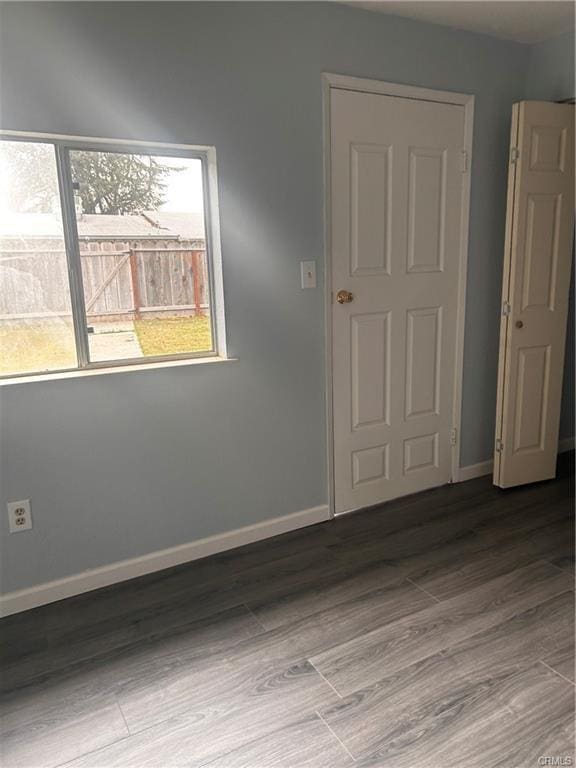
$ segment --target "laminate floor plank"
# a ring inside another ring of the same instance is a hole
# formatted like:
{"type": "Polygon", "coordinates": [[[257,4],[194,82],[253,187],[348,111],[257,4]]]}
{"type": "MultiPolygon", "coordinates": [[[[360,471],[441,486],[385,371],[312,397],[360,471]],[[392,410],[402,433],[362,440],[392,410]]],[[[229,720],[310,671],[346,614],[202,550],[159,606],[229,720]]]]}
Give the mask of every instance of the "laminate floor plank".
{"type": "Polygon", "coordinates": [[[2,619],[2,632],[0,640],[0,661],[4,662],[13,656],[19,656],[37,648],[44,648],[60,640],[66,642],[76,634],[98,633],[99,627],[115,621],[120,625],[130,625],[155,612],[174,612],[180,602],[182,612],[186,613],[186,606],[197,596],[199,614],[195,619],[231,607],[225,596],[234,586],[232,575],[228,565],[207,558],[124,582],[14,615],[2,619]],[[211,592],[213,596],[212,605],[201,599],[211,592]],[[224,585],[222,600],[215,585],[224,585]]]}
{"type": "Polygon", "coordinates": [[[30,739],[40,747],[43,741],[56,740],[58,760],[50,765],[62,762],[62,747],[69,759],[85,752],[87,744],[93,744],[93,748],[112,742],[129,733],[117,704],[117,695],[136,681],[141,684],[144,679],[151,685],[156,681],[164,680],[174,668],[178,669],[199,657],[214,654],[263,630],[244,607],[193,624],[175,633],[145,640],[138,644],[106,655],[100,655],[89,664],[84,664],[49,675],[41,682],[17,688],[0,699],[0,738],[3,742],[8,764],[18,764],[24,743],[30,751],[30,739]],[[80,737],[84,728],[87,732],[85,739],[80,737]],[[98,735],[100,729],[104,735],[100,741],[98,735]]]}
{"type": "Polygon", "coordinates": [[[410,579],[439,600],[449,599],[462,594],[500,576],[532,563],[540,558],[537,549],[527,541],[518,541],[514,538],[492,544],[483,540],[471,532],[467,551],[456,551],[452,557],[438,557],[436,551],[428,560],[421,558],[423,567],[419,568],[414,564],[406,563],[407,569],[410,579]]]}
{"type": "Polygon", "coordinates": [[[516,493],[503,505],[504,497],[490,498],[487,502],[482,495],[467,501],[463,508],[460,502],[443,505],[440,513],[434,516],[426,515],[421,519],[407,520],[404,526],[398,526],[398,521],[392,526],[387,525],[385,520],[380,532],[360,526],[358,534],[336,544],[328,545],[329,550],[345,561],[366,563],[373,561],[386,562],[400,568],[408,575],[427,567],[431,568],[436,561],[449,563],[452,556],[463,556],[490,548],[496,544],[520,539],[523,534],[536,532],[567,516],[571,501],[566,498],[566,489],[550,486],[546,495],[539,486],[530,496],[525,489],[516,493]]]}
{"type": "Polygon", "coordinates": [[[240,574],[248,569],[266,564],[298,553],[302,553],[308,550],[317,550],[339,541],[335,527],[324,524],[317,524],[283,534],[216,555],[212,559],[225,565],[233,575],[240,574]]]}
{"type": "Polygon", "coordinates": [[[434,739],[397,743],[356,762],[360,768],[452,768],[527,768],[537,764],[538,756],[555,755],[574,761],[573,687],[553,674],[540,663],[526,670],[485,687],[471,688],[466,697],[455,705],[460,710],[460,717],[451,724],[448,717],[446,728],[436,730],[434,739]]]}
{"type": "Polygon", "coordinates": [[[392,753],[401,743],[405,748],[416,743],[420,748],[429,741],[432,749],[439,733],[446,735],[449,727],[457,732],[459,719],[467,716],[467,703],[474,705],[479,694],[486,695],[508,677],[535,665],[542,655],[551,654],[568,642],[573,630],[573,602],[569,593],[564,593],[479,634],[472,636],[448,649],[403,668],[364,688],[355,691],[319,713],[355,757],[360,759],[374,753],[392,753]]]}
{"type": "Polygon", "coordinates": [[[348,564],[339,563],[324,577],[283,594],[271,597],[266,594],[250,596],[245,602],[261,624],[267,629],[272,629],[298,620],[346,602],[367,592],[373,591],[376,584],[382,586],[403,580],[402,574],[397,567],[388,563],[348,564]]]}
{"type": "Polygon", "coordinates": [[[475,724],[471,717],[469,729],[463,727],[453,739],[448,739],[437,753],[441,765],[455,766],[467,765],[483,768],[487,765],[496,768],[523,768],[538,764],[538,759],[543,755],[561,756],[569,764],[574,764],[574,691],[572,686],[559,678],[541,665],[537,665],[505,681],[498,693],[497,700],[492,702],[493,709],[484,722],[481,716],[477,716],[475,724]],[[508,711],[512,713],[510,720],[506,716],[508,711]]]}
{"type": "MultiPolygon", "coordinates": [[[[13,647],[4,664],[4,675],[1,683],[2,689],[25,683],[36,676],[45,677],[73,664],[103,656],[108,657],[141,642],[143,638],[155,640],[186,632],[189,624],[191,641],[198,621],[212,617],[241,602],[258,599],[274,604],[276,617],[287,611],[291,602],[309,606],[308,611],[313,612],[330,603],[329,593],[324,594],[322,578],[330,575],[333,580],[341,576],[341,563],[326,550],[316,549],[247,569],[239,581],[206,580],[193,583],[185,591],[177,590],[171,595],[172,579],[163,582],[164,604],[158,605],[158,589],[153,590],[151,606],[138,610],[129,608],[123,618],[104,618],[98,623],[92,620],[82,628],[74,627],[40,648],[27,654],[24,663],[13,647]],[[322,605],[315,607],[315,602],[322,600],[322,605]],[[315,592],[319,594],[316,601],[312,598],[315,592]]],[[[246,618],[253,635],[261,627],[252,615],[246,618]]],[[[303,608],[291,607],[290,618],[306,612],[303,608]]],[[[355,594],[350,580],[348,584],[350,594],[355,594]]],[[[395,572],[389,569],[389,582],[395,572]]]]}
{"type": "MultiPolygon", "coordinates": [[[[140,620],[131,625],[110,620],[102,623],[100,635],[93,624],[88,631],[62,638],[44,648],[3,665],[0,687],[4,692],[27,686],[32,682],[39,684],[50,679],[73,675],[76,669],[83,670],[97,667],[115,686],[120,681],[135,674],[145,666],[149,673],[159,662],[161,666],[170,664],[170,660],[183,655],[187,657],[215,651],[264,631],[261,626],[246,606],[239,606],[196,620],[197,611],[185,609],[179,600],[171,611],[166,610],[141,614],[140,620]]],[[[215,604],[219,597],[215,592],[215,604]]]]}
{"type": "MultiPolygon", "coordinates": [[[[88,751],[93,750],[114,742],[128,734],[124,719],[114,697],[101,695],[94,699],[69,702],[62,697],[43,696],[43,692],[35,691],[16,702],[9,702],[9,711],[2,717],[2,733],[0,737],[0,763],[3,768],[51,768],[74,758],[88,751]]],[[[65,698],[66,692],[63,686],[61,693],[65,698]]]]}
{"type": "Polygon", "coordinates": [[[327,549],[315,549],[310,551],[288,557],[245,570],[237,576],[238,594],[254,613],[265,628],[269,629],[319,611],[373,588],[375,583],[385,584],[400,579],[400,574],[396,568],[385,563],[374,567],[366,574],[362,565],[357,564],[344,569],[342,562],[327,549]]]}
{"type": "Polygon", "coordinates": [[[28,768],[142,766],[236,768],[338,768],[380,766],[384,768],[532,768],[541,754],[571,756],[574,678],[573,457],[562,456],[557,480],[508,490],[495,488],[488,477],[429,491],[211,557],[36,609],[0,621],[0,730],[2,766],[28,768]]]}
{"type": "Polygon", "coordinates": [[[575,572],[574,564],[575,560],[575,541],[574,520],[560,520],[529,536],[531,546],[538,555],[560,568],[572,574],[575,572]]]}
{"type": "MultiPolygon", "coordinates": [[[[539,521],[546,519],[548,509],[571,498],[569,480],[562,479],[549,483],[503,490],[490,484],[485,477],[470,482],[432,490],[394,501],[367,512],[353,513],[337,518],[335,524],[341,540],[351,545],[369,543],[375,539],[379,541],[395,533],[405,533],[415,525],[416,529],[424,527],[431,531],[435,523],[440,527],[447,521],[460,528],[473,528],[479,525],[493,525],[498,529],[509,516],[517,513],[539,521]],[[462,486],[474,486],[475,490],[462,490],[462,486]]],[[[560,512],[554,511],[556,517],[560,512]]]]}
{"type": "Polygon", "coordinates": [[[310,659],[316,667],[343,696],[403,667],[437,653],[465,639],[568,590],[571,583],[570,578],[548,563],[541,561],[495,579],[485,585],[457,597],[450,599],[315,656],[310,659]]]}
{"type": "Polygon", "coordinates": [[[231,752],[207,764],[207,768],[348,768],[354,765],[353,759],[320,718],[316,715],[289,725],[282,729],[231,752]]]}
{"type": "MultiPolygon", "coordinates": [[[[140,710],[143,714],[130,722],[137,729],[164,721],[169,714],[186,712],[200,700],[201,690],[211,697],[215,689],[224,692],[238,689],[241,678],[249,688],[252,673],[255,679],[261,669],[282,671],[310,653],[327,647],[339,639],[345,641],[364,631],[429,605],[434,602],[410,583],[397,583],[285,627],[263,634],[254,620],[241,609],[234,609],[182,628],[181,632],[151,640],[98,657],[90,664],[77,665],[4,697],[3,711],[0,726],[5,733],[20,723],[19,737],[23,730],[33,738],[50,722],[58,722],[59,739],[74,737],[77,714],[87,708],[98,712],[112,693],[126,701],[129,715],[140,710]]],[[[77,740],[78,750],[86,751],[83,740],[77,740]]],[[[103,739],[108,743],[107,731],[103,739]]],[[[6,749],[13,749],[9,741],[6,749]]]]}
{"type": "MultiPolygon", "coordinates": [[[[77,648],[78,659],[129,645],[144,636],[175,632],[179,626],[207,617],[237,606],[253,596],[279,598],[309,583],[317,584],[325,574],[334,574],[340,563],[328,550],[316,548],[246,569],[236,578],[232,576],[229,564],[220,562],[212,566],[206,564],[201,568],[194,563],[191,575],[186,575],[180,566],[168,575],[160,574],[157,582],[142,584],[142,580],[138,580],[122,614],[106,598],[109,594],[95,598],[88,616],[82,620],[83,614],[88,612],[81,609],[80,616],[70,617],[70,610],[61,605],[55,612],[61,621],[55,629],[53,616],[46,621],[39,615],[38,620],[46,633],[39,645],[28,650],[28,657],[38,659],[38,665],[46,672],[49,665],[57,669],[63,664],[55,649],[60,648],[66,663],[70,663],[77,648]],[[142,598],[149,593],[149,602],[142,598]]],[[[20,659],[22,654],[17,643],[6,637],[0,645],[0,658],[5,666],[14,658],[20,659]]],[[[126,590],[125,585],[119,592],[118,601],[126,590]]],[[[8,626],[8,636],[15,634],[13,628],[8,626]]]]}
{"type": "MultiPolygon", "coordinates": [[[[42,645],[28,651],[29,658],[42,656],[57,669],[61,662],[59,648],[67,663],[89,657],[95,652],[104,652],[125,646],[137,641],[148,634],[169,633],[188,623],[202,619],[237,606],[241,602],[234,582],[222,584],[194,584],[171,593],[170,582],[160,589],[154,589],[154,598],[149,606],[142,602],[140,594],[135,595],[134,605],[127,595],[124,613],[117,616],[99,615],[99,603],[94,604],[94,612],[85,611],[88,615],[83,625],[74,620],[69,628],[65,625],[55,633],[48,629],[42,645]]],[[[16,645],[11,644],[3,646],[2,663],[6,665],[23,658],[16,645]]]]}
{"type": "Polygon", "coordinates": [[[169,766],[200,766],[280,729],[307,714],[312,715],[317,709],[339,698],[308,661],[304,660],[280,672],[264,668],[240,669],[231,667],[203,680],[194,679],[186,707],[179,716],[174,716],[173,698],[163,698],[167,719],[146,728],[139,714],[146,715],[120,696],[119,703],[131,732],[131,736],[73,762],[73,766],[162,766],[169,756],[169,766]]]}
{"type": "Polygon", "coordinates": [[[270,675],[283,674],[286,668],[315,653],[330,647],[340,640],[344,642],[369,630],[421,610],[435,601],[409,583],[399,583],[361,596],[335,608],[314,615],[287,627],[282,627],[240,642],[228,651],[207,657],[201,657],[167,671],[159,681],[135,680],[123,689],[119,701],[131,732],[142,730],[169,716],[173,717],[189,711],[205,695],[211,699],[216,688],[224,695],[226,691],[250,690],[253,680],[262,674],[270,675]]]}
{"type": "Polygon", "coordinates": [[[370,529],[366,530],[362,529],[359,535],[328,546],[329,550],[345,562],[357,562],[386,561],[397,565],[406,558],[426,552],[428,547],[445,546],[447,542],[456,540],[471,528],[466,518],[461,515],[459,508],[456,504],[453,508],[444,509],[443,513],[433,518],[426,517],[423,521],[414,521],[404,526],[394,526],[392,530],[387,530],[386,526],[378,533],[370,529]]]}
{"type": "Polygon", "coordinates": [[[554,671],[573,683],[576,683],[575,664],[575,649],[574,637],[573,632],[571,637],[567,639],[565,643],[548,655],[544,655],[541,660],[554,671]]]}
{"type": "Polygon", "coordinates": [[[555,524],[563,522],[569,523],[570,516],[573,509],[573,504],[570,498],[566,497],[558,487],[553,487],[554,494],[549,497],[543,496],[537,501],[532,498],[524,504],[507,504],[499,515],[484,518],[474,523],[471,527],[476,531],[493,541],[504,540],[513,535],[517,537],[536,537],[543,534],[546,529],[555,524]]]}
{"type": "Polygon", "coordinates": [[[386,535],[419,522],[425,522],[445,514],[447,508],[453,508],[458,505],[467,508],[470,503],[475,504],[480,500],[487,502],[497,499],[501,491],[493,485],[489,477],[485,476],[468,482],[444,486],[397,499],[368,509],[339,516],[334,521],[335,530],[339,537],[344,540],[365,536],[366,532],[372,532],[376,535],[386,535]]]}

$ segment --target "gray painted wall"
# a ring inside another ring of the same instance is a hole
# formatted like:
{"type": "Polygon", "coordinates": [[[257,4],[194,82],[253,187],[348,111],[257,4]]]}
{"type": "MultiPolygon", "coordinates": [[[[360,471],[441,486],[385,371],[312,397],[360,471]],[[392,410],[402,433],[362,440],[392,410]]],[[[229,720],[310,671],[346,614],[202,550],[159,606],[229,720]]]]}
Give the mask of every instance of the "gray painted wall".
{"type": "Polygon", "coordinates": [[[541,43],[531,46],[526,81],[526,98],[542,100],[561,100],[575,97],[575,41],[573,31],[541,43]]]}
{"type": "MultiPolygon", "coordinates": [[[[575,42],[573,33],[569,33],[531,47],[526,84],[526,98],[544,100],[561,100],[575,97],[575,42]]],[[[560,438],[572,437],[574,433],[575,411],[575,399],[574,395],[576,386],[575,367],[575,281],[573,269],[570,289],[564,379],[563,384],[560,438]]]]}
{"type": "MultiPolygon", "coordinates": [[[[327,502],[324,391],[324,335],[322,290],[299,290],[299,260],[316,258],[321,268],[323,243],[322,134],[320,72],[329,71],[476,94],[462,441],[462,464],[487,460],[492,453],[510,104],[524,95],[529,48],[491,38],[330,4],[114,3],[5,4],[0,9],[1,120],[2,128],[216,145],[218,154],[225,289],[230,351],[240,362],[12,385],[1,389],[1,510],[7,499],[32,498],[34,531],[3,539],[2,590],[8,591],[327,502]]],[[[6,516],[2,511],[0,524],[6,533],[6,516]]]]}

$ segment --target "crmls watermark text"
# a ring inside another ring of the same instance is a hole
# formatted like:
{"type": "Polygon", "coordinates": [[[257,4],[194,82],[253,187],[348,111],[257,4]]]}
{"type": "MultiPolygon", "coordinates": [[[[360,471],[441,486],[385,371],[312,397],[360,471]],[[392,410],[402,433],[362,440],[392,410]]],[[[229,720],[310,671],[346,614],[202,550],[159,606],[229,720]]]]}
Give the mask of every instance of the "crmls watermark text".
{"type": "Polygon", "coordinates": [[[538,759],[538,766],[573,766],[573,761],[571,756],[540,756],[538,759]]]}

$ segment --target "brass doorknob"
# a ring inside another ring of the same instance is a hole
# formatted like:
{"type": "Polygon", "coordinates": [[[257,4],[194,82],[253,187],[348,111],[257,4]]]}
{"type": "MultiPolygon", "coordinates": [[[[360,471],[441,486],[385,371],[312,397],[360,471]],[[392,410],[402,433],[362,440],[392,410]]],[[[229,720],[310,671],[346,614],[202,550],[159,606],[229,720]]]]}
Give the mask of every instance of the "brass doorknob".
{"type": "Polygon", "coordinates": [[[341,304],[349,303],[353,301],[353,294],[349,291],[345,290],[341,290],[337,292],[336,298],[337,302],[341,304]]]}
{"type": "Polygon", "coordinates": [[[516,326],[516,328],[521,329],[523,326],[523,321],[519,320],[517,320],[515,324],[516,326]]]}

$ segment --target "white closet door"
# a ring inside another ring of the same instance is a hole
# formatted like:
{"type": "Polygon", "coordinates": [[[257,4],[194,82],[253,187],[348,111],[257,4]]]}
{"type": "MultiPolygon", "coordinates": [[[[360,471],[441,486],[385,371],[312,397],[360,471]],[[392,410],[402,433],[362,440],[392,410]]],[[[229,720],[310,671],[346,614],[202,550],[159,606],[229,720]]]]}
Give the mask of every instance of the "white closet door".
{"type": "Polygon", "coordinates": [[[555,477],[568,302],[574,225],[574,106],[542,102],[525,101],[515,105],[513,111],[503,290],[503,310],[501,326],[494,482],[502,488],[555,477]]]}

